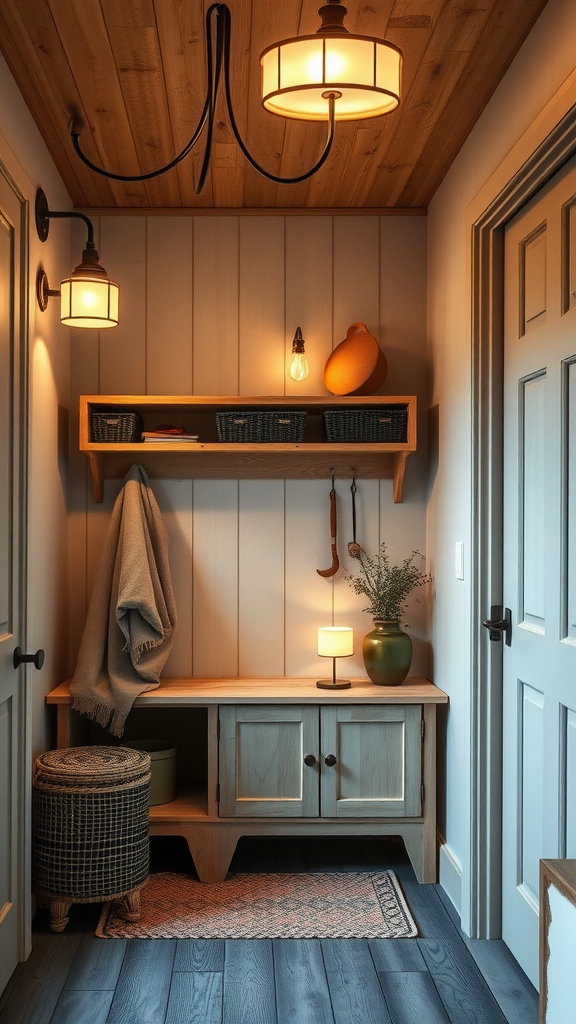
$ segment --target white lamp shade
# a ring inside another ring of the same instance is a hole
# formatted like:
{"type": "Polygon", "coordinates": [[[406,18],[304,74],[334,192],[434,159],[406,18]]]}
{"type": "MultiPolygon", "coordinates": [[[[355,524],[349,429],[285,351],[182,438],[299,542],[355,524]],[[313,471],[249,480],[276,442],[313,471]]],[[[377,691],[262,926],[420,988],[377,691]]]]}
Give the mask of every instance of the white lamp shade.
{"type": "Polygon", "coordinates": [[[118,322],[119,294],[119,285],[107,278],[87,275],[74,275],[61,282],[61,322],[66,326],[101,329],[116,326],[118,322]]]}
{"type": "Polygon", "coordinates": [[[325,93],[334,92],[338,97],[335,104],[335,120],[354,120],[383,115],[395,109],[399,105],[402,55],[396,46],[376,38],[348,35],[321,36],[315,35],[289,39],[271,46],[261,54],[263,104],[266,109],[281,116],[304,120],[328,121],[329,103],[325,93]]]}
{"type": "Polygon", "coordinates": [[[337,658],[351,656],[353,653],[353,631],[352,627],[336,626],[320,627],[318,630],[318,656],[337,658]]]}

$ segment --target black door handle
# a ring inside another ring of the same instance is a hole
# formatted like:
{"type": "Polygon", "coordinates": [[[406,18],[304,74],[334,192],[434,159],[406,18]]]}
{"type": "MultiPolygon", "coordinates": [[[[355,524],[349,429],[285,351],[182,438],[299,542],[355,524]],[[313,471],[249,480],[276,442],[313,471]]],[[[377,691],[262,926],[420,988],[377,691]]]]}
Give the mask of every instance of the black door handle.
{"type": "Polygon", "coordinates": [[[501,606],[492,606],[491,611],[491,618],[482,621],[482,623],[489,631],[489,637],[491,641],[500,641],[503,633],[505,634],[505,642],[507,646],[511,646],[512,628],[512,621],[511,610],[508,608],[505,609],[501,606]]]}
{"type": "Polygon", "coordinates": [[[326,756],[324,760],[326,765],[330,767],[334,766],[336,763],[336,757],[332,754],[331,753],[327,755],[326,756]]]}
{"type": "Polygon", "coordinates": [[[16,670],[23,663],[32,663],[38,671],[42,668],[44,661],[45,653],[43,649],[37,650],[35,654],[23,654],[20,647],[16,647],[13,653],[13,665],[16,670]]]}

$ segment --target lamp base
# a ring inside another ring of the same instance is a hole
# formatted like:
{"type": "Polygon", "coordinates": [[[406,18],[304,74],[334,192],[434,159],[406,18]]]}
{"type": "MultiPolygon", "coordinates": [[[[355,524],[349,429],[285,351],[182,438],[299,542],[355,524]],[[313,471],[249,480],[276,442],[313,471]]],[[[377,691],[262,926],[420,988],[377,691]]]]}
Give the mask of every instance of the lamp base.
{"type": "Polygon", "coordinates": [[[343,689],[351,687],[351,683],[349,680],[335,679],[337,680],[329,679],[321,679],[316,682],[316,686],[319,688],[334,689],[343,689]]]}

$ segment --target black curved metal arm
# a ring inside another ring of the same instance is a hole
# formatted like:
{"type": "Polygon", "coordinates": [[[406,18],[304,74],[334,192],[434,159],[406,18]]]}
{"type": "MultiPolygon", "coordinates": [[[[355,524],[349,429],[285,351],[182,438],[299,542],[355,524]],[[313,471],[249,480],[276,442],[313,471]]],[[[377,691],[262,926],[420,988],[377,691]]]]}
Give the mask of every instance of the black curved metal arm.
{"type": "Polygon", "coordinates": [[[207,64],[209,71],[208,84],[204,106],[197,126],[192,136],[183,149],[168,163],[157,169],[143,174],[131,175],[126,175],[108,171],[92,162],[82,151],[80,147],[80,131],[71,131],[72,143],[77,154],[86,166],[101,175],[114,180],[129,182],[150,180],[172,169],[186,157],[198,140],[201,134],[207,119],[211,101],[211,83],[210,70],[212,62],[210,22],[212,13],[222,5],[215,3],[208,8],[205,19],[207,50],[207,64]]]}
{"type": "Polygon", "coordinates": [[[308,179],[322,167],[331,151],[335,132],[335,96],[328,97],[328,135],[322,154],[312,168],[300,175],[284,178],[267,171],[250,154],[240,134],[233,111],[230,84],[230,51],[231,17],[229,8],[223,3],[214,3],[208,8],[205,19],[207,74],[208,79],[205,102],[199,122],[192,136],[181,152],[166,164],[155,170],[141,174],[128,175],[115,173],[97,165],[84,154],[80,146],[80,131],[71,130],[72,145],[82,162],[96,173],[113,180],[130,182],[151,180],[172,169],[188,155],[207,124],[206,144],[201,170],[195,189],[196,194],[200,194],[205,184],[210,164],[216,104],[221,75],[223,70],[226,102],[231,126],[236,142],[247,160],[263,177],[280,184],[297,184],[308,179]],[[213,13],[216,17],[216,51],[214,59],[212,21],[213,13]]]}
{"type": "Polygon", "coordinates": [[[195,193],[200,194],[204,187],[210,164],[214,123],[216,104],[224,55],[224,27],[226,16],[223,12],[227,13],[229,22],[229,10],[225,4],[212,4],[208,11],[206,17],[207,74],[208,79],[206,105],[207,134],[203,160],[199,177],[195,187],[195,193]],[[212,49],[212,36],[211,15],[214,10],[216,14],[216,59],[214,64],[212,49]]]}
{"type": "Polygon", "coordinates": [[[83,214],[76,211],[64,212],[48,210],[45,215],[48,219],[57,218],[74,218],[82,220],[85,224],[87,228],[87,242],[86,247],[94,247],[94,229],[91,220],[83,214]]]}
{"type": "Polygon", "coordinates": [[[49,224],[51,219],[68,219],[73,218],[81,220],[87,226],[87,239],[86,248],[91,250],[95,249],[94,240],[94,230],[92,222],[87,216],[80,212],[76,211],[58,211],[50,210],[46,195],[42,189],[38,188],[36,193],[35,202],[35,222],[38,236],[42,242],[46,241],[49,231],[49,224]]]}
{"type": "Polygon", "coordinates": [[[226,101],[232,131],[241,150],[246,158],[257,171],[270,180],[282,184],[295,184],[305,181],[320,169],[325,162],[331,150],[334,138],[335,128],[335,96],[329,96],[328,123],[329,127],[328,136],[322,154],[316,163],[307,171],[294,177],[284,178],[267,171],[252,157],[243,141],[236,123],[233,111],[230,86],[230,32],[231,22],[230,13],[226,5],[221,5],[225,10],[223,14],[224,36],[224,74],[226,101]]]}
{"type": "Polygon", "coordinates": [[[200,123],[194,134],[181,152],[172,160],[161,168],[143,174],[133,175],[126,175],[108,171],[92,162],[82,151],[80,147],[80,133],[76,131],[71,132],[72,143],[77,154],[86,166],[97,173],[110,179],[127,182],[144,181],[157,177],[173,168],[186,157],[199,138],[205,122],[208,108],[206,104],[203,112],[200,123]]]}

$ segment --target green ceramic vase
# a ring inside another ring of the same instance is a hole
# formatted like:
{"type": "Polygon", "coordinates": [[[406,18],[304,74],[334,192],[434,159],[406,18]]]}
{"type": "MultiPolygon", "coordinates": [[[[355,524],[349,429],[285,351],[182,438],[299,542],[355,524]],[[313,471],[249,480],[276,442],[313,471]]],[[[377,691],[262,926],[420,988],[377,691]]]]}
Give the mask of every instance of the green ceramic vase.
{"type": "Polygon", "coordinates": [[[363,656],[367,675],[374,684],[383,685],[399,685],[406,677],[410,667],[412,656],[412,639],[399,627],[399,621],[374,620],[374,627],[363,639],[363,656]]]}

